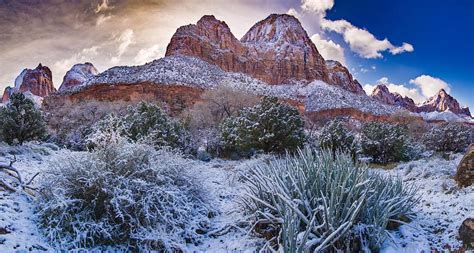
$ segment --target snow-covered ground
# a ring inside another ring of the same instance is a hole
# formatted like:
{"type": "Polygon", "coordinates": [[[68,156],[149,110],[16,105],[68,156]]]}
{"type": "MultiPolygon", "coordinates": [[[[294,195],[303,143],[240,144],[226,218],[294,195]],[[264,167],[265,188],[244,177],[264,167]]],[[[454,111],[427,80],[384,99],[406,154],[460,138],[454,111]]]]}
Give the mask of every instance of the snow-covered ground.
{"type": "MultiPolygon", "coordinates": [[[[413,221],[392,232],[393,240],[387,240],[383,247],[382,252],[422,252],[443,251],[460,248],[461,244],[457,239],[457,230],[462,221],[468,217],[474,217],[474,186],[461,189],[457,186],[453,178],[457,165],[461,158],[461,154],[456,154],[451,161],[435,157],[401,164],[394,169],[381,172],[387,174],[400,176],[408,183],[414,183],[419,189],[421,196],[421,203],[415,208],[416,216],[413,221]]],[[[188,252],[256,252],[263,243],[262,239],[254,237],[245,223],[245,217],[239,207],[238,200],[244,186],[239,179],[240,173],[252,167],[253,164],[261,162],[265,157],[242,161],[225,161],[217,159],[207,163],[190,159],[187,173],[194,178],[205,194],[205,199],[214,210],[216,216],[212,218],[209,230],[199,245],[189,245],[188,252]]],[[[0,252],[54,251],[48,245],[37,225],[34,212],[35,200],[24,193],[11,193],[0,190],[0,252]]],[[[47,170],[51,161],[69,151],[59,150],[53,145],[27,143],[24,147],[16,148],[0,144],[0,163],[8,163],[12,155],[16,153],[17,161],[14,165],[19,169],[25,179],[29,179],[37,172],[47,170]]],[[[8,178],[3,172],[0,177],[4,179],[8,178]]]]}
{"type": "Polygon", "coordinates": [[[461,248],[462,244],[457,238],[460,225],[467,217],[474,217],[474,185],[463,188],[458,187],[453,177],[455,176],[457,166],[462,158],[462,154],[457,154],[452,156],[452,160],[447,160],[440,158],[430,158],[401,164],[394,169],[384,173],[399,176],[406,182],[415,184],[418,187],[421,198],[420,204],[416,207],[416,218],[408,224],[401,226],[398,231],[392,233],[395,240],[386,242],[384,252],[431,252],[436,251],[440,252],[454,250],[461,248]]]}

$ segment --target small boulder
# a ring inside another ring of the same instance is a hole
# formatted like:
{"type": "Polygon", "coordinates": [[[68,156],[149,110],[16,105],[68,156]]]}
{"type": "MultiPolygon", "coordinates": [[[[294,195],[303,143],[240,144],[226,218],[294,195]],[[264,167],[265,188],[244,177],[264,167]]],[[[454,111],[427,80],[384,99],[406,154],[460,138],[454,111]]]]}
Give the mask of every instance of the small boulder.
{"type": "Polygon", "coordinates": [[[465,219],[459,229],[459,236],[460,238],[463,242],[465,247],[472,248],[474,248],[474,218],[469,218],[465,219]]]}
{"type": "Polygon", "coordinates": [[[468,149],[468,150],[462,159],[459,165],[458,166],[456,176],[456,180],[461,187],[466,187],[471,185],[474,184],[474,144],[471,144],[468,149]]]}

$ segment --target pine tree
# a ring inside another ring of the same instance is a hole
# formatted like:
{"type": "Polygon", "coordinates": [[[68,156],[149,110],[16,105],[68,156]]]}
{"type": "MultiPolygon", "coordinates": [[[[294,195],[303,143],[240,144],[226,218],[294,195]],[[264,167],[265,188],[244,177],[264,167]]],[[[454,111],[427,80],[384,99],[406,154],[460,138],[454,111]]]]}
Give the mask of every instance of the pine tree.
{"type": "Polygon", "coordinates": [[[0,109],[0,138],[9,144],[22,144],[26,141],[41,139],[46,135],[46,127],[40,111],[35,108],[33,101],[27,98],[21,93],[16,93],[11,96],[10,101],[6,106],[0,109]]]}

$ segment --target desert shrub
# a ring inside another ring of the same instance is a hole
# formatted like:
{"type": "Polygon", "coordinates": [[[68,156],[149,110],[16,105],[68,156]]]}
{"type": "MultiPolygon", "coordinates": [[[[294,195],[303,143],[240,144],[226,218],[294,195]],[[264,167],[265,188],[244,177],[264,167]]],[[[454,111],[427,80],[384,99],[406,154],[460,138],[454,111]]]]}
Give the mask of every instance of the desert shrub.
{"type": "Polygon", "coordinates": [[[263,234],[272,242],[266,245],[280,248],[282,252],[303,252],[346,251],[357,252],[366,249],[376,249],[387,239],[387,226],[400,223],[400,219],[405,219],[412,215],[412,209],[417,202],[416,191],[413,187],[404,187],[401,179],[384,177],[360,164],[354,165],[350,154],[338,153],[334,157],[331,151],[315,151],[307,148],[299,151],[296,156],[276,157],[258,165],[243,176],[247,188],[242,200],[243,207],[253,218],[255,231],[263,234]]]}
{"type": "Polygon", "coordinates": [[[232,151],[240,153],[247,154],[254,150],[261,150],[265,152],[273,152],[280,153],[294,150],[303,144],[305,138],[304,131],[304,123],[297,109],[289,105],[278,102],[277,98],[271,97],[264,97],[260,104],[253,107],[242,109],[238,115],[226,119],[221,126],[221,143],[226,151],[232,151]]]}
{"type": "Polygon", "coordinates": [[[336,119],[329,122],[322,128],[319,137],[319,146],[324,149],[330,150],[334,156],[338,151],[349,152],[355,158],[357,151],[357,141],[354,135],[346,128],[341,120],[336,119]]]}
{"type": "Polygon", "coordinates": [[[66,153],[53,163],[52,169],[45,174],[41,182],[40,193],[37,209],[41,226],[47,239],[56,247],[64,249],[72,249],[98,247],[110,245],[136,251],[178,252],[183,249],[186,243],[197,243],[201,237],[196,230],[205,230],[208,223],[208,211],[191,179],[182,172],[186,164],[184,160],[171,153],[162,150],[158,151],[151,146],[129,142],[117,132],[109,131],[102,140],[91,153],[85,152],[66,153]]]}
{"type": "Polygon", "coordinates": [[[469,145],[472,132],[472,127],[465,125],[461,123],[447,122],[432,127],[422,138],[425,145],[429,148],[436,151],[453,151],[458,152],[463,150],[469,145]]]}
{"type": "Polygon", "coordinates": [[[40,111],[35,108],[33,101],[27,98],[21,93],[16,93],[11,96],[9,103],[4,107],[0,108],[0,138],[11,145],[17,143],[21,145],[26,141],[41,139],[46,136],[46,127],[40,111]]]}
{"type": "MultiPolygon", "coordinates": [[[[93,140],[97,140],[97,136],[104,132],[117,131],[131,140],[137,142],[149,144],[157,148],[168,147],[175,149],[179,149],[186,152],[191,152],[192,147],[189,134],[181,122],[171,119],[158,105],[142,102],[136,106],[129,107],[128,112],[123,116],[119,116],[113,113],[107,116],[102,120],[96,123],[94,126],[89,139],[93,140]]],[[[93,141],[89,143],[94,145],[93,141]]]]}
{"type": "Polygon", "coordinates": [[[403,126],[390,124],[391,123],[373,122],[363,124],[361,131],[361,145],[362,153],[371,157],[372,157],[374,162],[385,164],[391,162],[396,162],[407,159],[407,152],[408,138],[406,130],[403,126]]]}

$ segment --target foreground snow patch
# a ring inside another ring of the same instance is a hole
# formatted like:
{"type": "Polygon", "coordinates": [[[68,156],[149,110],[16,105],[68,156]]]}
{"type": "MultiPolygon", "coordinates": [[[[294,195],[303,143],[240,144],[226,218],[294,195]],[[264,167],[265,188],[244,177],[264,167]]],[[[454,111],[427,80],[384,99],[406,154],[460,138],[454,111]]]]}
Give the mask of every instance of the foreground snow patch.
{"type": "Polygon", "coordinates": [[[395,241],[387,241],[382,252],[423,252],[454,250],[462,247],[462,243],[457,239],[458,235],[458,228],[464,220],[469,217],[474,217],[474,186],[463,188],[458,187],[453,177],[455,176],[457,166],[462,158],[462,154],[455,154],[450,161],[435,157],[401,164],[391,171],[385,173],[402,177],[405,182],[413,182],[419,189],[421,200],[415,209],[416,217],[413,221],[408,224],[400,226],[399,231],[391,233],[395,241]]]}

